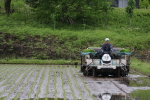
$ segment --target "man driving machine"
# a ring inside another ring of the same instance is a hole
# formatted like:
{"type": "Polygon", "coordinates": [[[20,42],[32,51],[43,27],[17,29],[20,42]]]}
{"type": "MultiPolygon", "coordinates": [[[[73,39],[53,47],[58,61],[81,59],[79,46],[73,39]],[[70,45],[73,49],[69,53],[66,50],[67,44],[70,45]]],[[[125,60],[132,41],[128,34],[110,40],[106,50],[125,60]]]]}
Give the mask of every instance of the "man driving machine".
{"type": "Polygon", "coordinates": [[[109,38],[106,38],[105,41],[106,42],[102,45],[101,50],[102,53],[100,55],[100,60],[102,58],[103,54],[107,53],[108,54],[112,57],[110,58],[113,58],[113,49],[112,44],[109,43],[109,38]]]}

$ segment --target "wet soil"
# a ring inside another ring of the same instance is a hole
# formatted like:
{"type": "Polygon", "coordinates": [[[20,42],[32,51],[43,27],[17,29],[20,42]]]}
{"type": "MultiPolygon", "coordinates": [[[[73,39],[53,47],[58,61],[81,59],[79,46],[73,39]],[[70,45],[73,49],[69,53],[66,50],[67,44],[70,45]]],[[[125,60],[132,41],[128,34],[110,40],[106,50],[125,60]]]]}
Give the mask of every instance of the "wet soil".
{"type": "Polygon", "coordinates": [[[0,100],[25,100],[29,99],[30,100],[35,100],[37,99],[41,100],[45,100],[45,98],[48,100],[53,100],[54,98],[58,100],[66,99],[71,100],[79,99],[81,100],[85,99],[86,100],[102,100],[102,97],[103,98],[110,100],[122,100],[126,98],[130,98],[128,94],[132,92],[140,89],[141,90],[145,90],[150,89],[150,80],[147,76],[141,75],[135,72],[130,71],[132,72],[126,77],[118,77],[110,76],[104,77],[100,76],[96,77],[88,76],[83,76],[83,74],[79,71],[79,67],[71,66],[67,66],[39,65],[11,65],[7,64],[9,65],[1,65],[0,68],[0,100]],[[112,99],[108,99],[109,95],[112,99]]]}

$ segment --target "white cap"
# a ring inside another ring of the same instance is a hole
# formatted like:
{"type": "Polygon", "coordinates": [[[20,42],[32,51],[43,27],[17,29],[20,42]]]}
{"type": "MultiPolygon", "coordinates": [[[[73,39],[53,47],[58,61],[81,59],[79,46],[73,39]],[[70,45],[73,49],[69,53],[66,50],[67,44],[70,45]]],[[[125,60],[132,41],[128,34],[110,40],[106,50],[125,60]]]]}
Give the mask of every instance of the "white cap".
{"type": "Polygon", "coordinates": [[[109,38],[106,38],[105,41],[109,41],[109,38]]]}

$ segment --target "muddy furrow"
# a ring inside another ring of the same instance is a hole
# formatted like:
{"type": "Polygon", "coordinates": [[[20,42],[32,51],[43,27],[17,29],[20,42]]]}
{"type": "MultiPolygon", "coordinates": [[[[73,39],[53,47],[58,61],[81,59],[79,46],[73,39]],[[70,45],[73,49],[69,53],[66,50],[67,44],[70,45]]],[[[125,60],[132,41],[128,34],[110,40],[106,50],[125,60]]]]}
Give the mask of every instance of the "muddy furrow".
{"type": "Polygon", "coordinates": [[[72,74],[70,70],[70,68],[69,66],[66,70],[68,77],[69,80],[70,78],[70,84],[72,84],[72,86],[71,86],[73,89],[73,91],[75,95],[76,99],[82,99],[82,97],[80,93],[80,91],[77,86],[75,82],[73,76],[72,78],[72,74]]]}
{"type": "Polygon", "coordinates": [[[41,67],[44,67],[44,70],[40,79],[40,81],[36,95],[36,99],[39,100],[40,96],[38,95],[42,92],[44,91],[41,91],[41,90],[44,79],[46,71],[46,67],[43,66],[41,67]]]}
{"type": "Polygon", "coordinates": [[[22,100],[25,98],[21,95],[23,94],[27,96],[27,92],[28,93],[30,89],[25,86],[31,86],[26,84],[32,83],[29,81],[31,78],[35,73],[37,68],[35,66],[26,76],[24,80],[23,82],[22,80],[22,82],[18,88],[19,89],[15,91],[19,91],[15,97],[15,99],[21,98],[19,99],[22,100]],[[25,87],[26,89],[28,91],[25,91],[25,87]]]}
{"type": "Polygon", "coordinates": [[[91,98],[90,93],[89,95],[87,88],[86,90],[85,84],[80,78],[78,74],[79,72],[79,70],[77,68],[73,67],[71,67],[73,74],[73,76],[78,83],[79,89],[80,87],[80,91],[81,91],[84,98],[82,98],[88,100],[86,99],[91,100],[93,100],[93,98],[91,98]]]}
{"type": "MultiPolygon", "coordinates": [[[[4,82],[6,82],[6,78],[4,77],[7,77],[10,69],[9,67],[6,67],[2,70],[1,68],[0,77],[0,94],[3,92],[5,87],[4,82]]],[[[15,68],[14,67],[14,69],[15,69],[15,68]]]]}
{"type": "Polygon", "coordinates": [[[56,86],[57,92],[56,97],[58,98],[62,98],[60,99],[64,98],[63,91],[64,93],[63,89],[61,76],[59,75],[63,72],[62,71],[60,67],[62,66],[58,66],[56,69],[56,79],[57,81],[56,86]]]}
{"type": "Polygon", "coordinates": [[[36,96],[35,92],[34,92],[36,88],[35,87],[37,83],[37,81],[39,77],[38,77],[41,73],[43,67],[39,66],[37,66],[35,71],[33,75],[30,77],[29,81],[23,90],[25,92],[23,93],[22,93],[21,97],[24,98],[28,99],[29,100],[30,98],[34,98],[35,100],[36,96]]]}
{"type": "Polygon", "coordinates": [[[41,84],[40,88],[39,86],[40,92],[38,96],[40,98],[45,98],[47,93],[46,89],[47,91],[47,87],[46,87],[48,83],[48,79],[50,67],[45,67],[44,77],[43,75],[41,82],[42,80],[41,84]]]}
{"type": "Polygon", "coordinates": [[[48,87],[48,95],[47,93],[48,98],[55,98],[54,93],[55,93],[54,84],[54,70],[56,69],[53,69],[57,66],[53,67],[51,67],[50,78],[49,84],[48,87]]]}
{"type": "Polygon", "coordinates": [[[10,82],[10,80],[17,71],[21,69],[22,68],[15,67],[10,69],[9,67],[8,70],[3,73],[3,71],[1,77],[2,79],[0,83],[0,86],[6,84],[9,80],[10,82]]]}
{"type": "MultiPolygon", "coordinates": [[[[2,67],[4,68],[0,69],[0,82],[1,82],[3,78],[4,80],[4,76],[8,75],[9,71],[10,73],[10,68],[8,67],[2,67]]],[[[13,67],[12,69],[14,69],[13,67]]],[[[11,71],[12,71],[12,70],[11,69],[11,71]]]]}
{"type": "MultiPolygon", "coordinates": [[[[14,85],[15,86],[11,86],[13,87],[10,91],[8,95],[9,98],[13,98],[17,99],[18,98],[17,94],[21,92],[20,91],[27,79],[29,78],[30,74],[33,74],[31,73],[35,70],[33,69],[35,68],[31,67],[26,70],[28,71],[25,71],[19,76],[18,81],[17,79],[14,85]]],[[[8,98],[7,100],[9,100],[8,98]]]]}
{"type": "Polygon", "coordinates": [[[64,100],[66,100],[66,89],[65,91],[64,86],[65,80],[64,82],[63,76],[64,72],[63,74],[63,68],[65,67],[60,66],[60,72],[61,70],[60,75],[62,82],[62,87],[63,93],[62,93],[64,100]]]}
{"type": "MultiPolygon", "coordinates": [[[[32,95],[31,99],[32,98],[38,99],[39,97],[38,96],[40,89],[39,90],[40,86],[40,85],[42,81],[42,76],[45,69],[45,67],[41,67],[43,68],[40,70],[38,71],[40,71],[39,75],[35,76],[36,78],[37,76],[37,80],[35,80],[35,83],[33,87],[33,91],[31,95],[32,95]]],[[[31,85],[30,84],[30,86],[31,86],[31,85]]]]}
{"type": "Polygon", "coordinates": [[[128,94],[124,91],[123,90],[120,86],[119,88],[119,85],[118,85],[112,81],[110,81],[106,80],[108,81],[94,82],[86,82],[86,83],[90,90],[92,94],[97,100],[101,100],[100,97],[102,94],[107,93],[118,95],[122,95],[125,96],[128,94]]]}
{"type": "Polygon", "coordinates": [[[16,93],[19,91],[14,91],[21,83],[29,72],[30,72],[31,69],[32,71],[32,67],[29,68],[22,72],[22,70],[18,73],[21,75],[19,75],[14,79],[14,83],[10,85],[9,89],[7,89],[6,93],[8,97],[7,98],[6,100],[10,100],[14,98],[16,95],[16,93]]]}
{"type": "Polygon", "coordinates": [[[1,70],[0,75],[1,77],[3,74],[4,73],[7,71],[9,71],[8,68],[10,67],[6,66],[8,67],[2,67],[1,65],[0,72],[1,70]]]}
{"type": "Polygon", "coordinates": [[[65,94],[67,99],[72,99],[70,100],[74,99],[73,94],[72,96],[73,93],[70,88],[69,83],[69,81],[65,70],[66,68],[67,67],[62,67],[62,78],[64,83],[61,83],[65,85],[63,85],[64,87],[64,91],[65,89],[66,94],[65,94]]]}
{"type": "Polygon", "coordinates": [[[81,89],[79,83],[81,83],[76,80],[74,71],[72,69],[73,67],[75,71],[75,69],[72,65],[72,67],[69,67],[70,71],[71,74],[74,82],[78,90],[79,92],[80,90],[80,95],[82,98],[83,99],[84,99],[83,92],[81,89]]]}
{"type": "Polygon", "coordinates": [[[3,86],[3,90],[0,94],[0,97],[4,97],[8,95],[8,91],[11,89],[13,84],[15,84],[15,82],[20,75],[22,70],[25,70],[26,68],[19,67],[19,68],[11,73],[8,73],[8,77],[5,78],[4,81],[1,82],[3,82],[1,86],[2,88],[3,86]]]}
{"type": "Polygon", "coordinates": [[[48,69],[48,76],[47,81],[46,88],[45,92],[46,90],[46,94],[45,98],[48,99],[49,88],[50,80],[51,68],[53,67],[49,66],[48,69]]]}

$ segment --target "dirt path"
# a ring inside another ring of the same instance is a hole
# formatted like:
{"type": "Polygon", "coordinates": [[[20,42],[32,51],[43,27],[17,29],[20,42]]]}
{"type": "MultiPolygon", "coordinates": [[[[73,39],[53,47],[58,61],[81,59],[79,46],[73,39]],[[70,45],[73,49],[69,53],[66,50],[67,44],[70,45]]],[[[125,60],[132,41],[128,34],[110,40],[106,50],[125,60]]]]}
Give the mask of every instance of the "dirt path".
{"type": "MultiPolygon", "coordinates": [[[[129,87],[125,81],[125,79],[120,77],[121,78],[111,77],[113,76],[107,77],[85,77],[80,71],[79,73],[79,68],[75,68],[74,66],[60,66],[40,65],[11,65],[7,64],[9,65],[1,65],[0,68],[0,100],[11,100],[20,98],[20,100],[25,100],[30,99],[32,100],[44,98],[50,98],[67,99],[72,100],[76,99],[93,100],[101,100],[103,94],[117,95],[121,96],[125,98],[128,97],[128,94],[135,90],[140,89],[144,90],[149,89],[150,89],[150,87],[129,87]]],[[[133,74],[129,74],[130,75],[126,77],[128,78],[143,77],[145,76],[137,76],[133,74]]]]}

